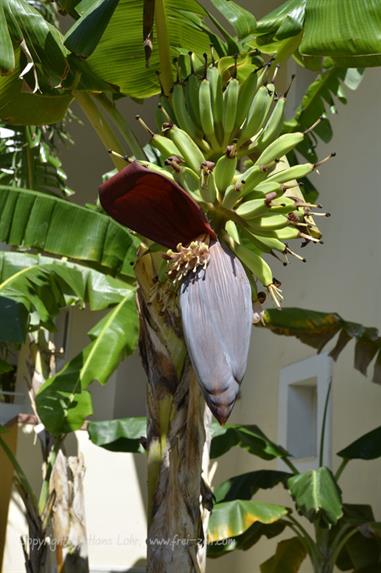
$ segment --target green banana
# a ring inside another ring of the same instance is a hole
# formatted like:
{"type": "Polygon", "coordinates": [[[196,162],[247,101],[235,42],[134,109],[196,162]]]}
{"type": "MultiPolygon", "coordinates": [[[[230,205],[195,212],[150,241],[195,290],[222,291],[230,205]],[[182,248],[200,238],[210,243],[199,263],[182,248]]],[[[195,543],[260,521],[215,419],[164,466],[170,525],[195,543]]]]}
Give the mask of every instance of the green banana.
{"type": "Polygon", "coordinates": [[[269,90],[268,86],[261,86],[258,91],[253,100],[248,113],[247,118],[243,126],[237,145],[240,145],[248,141],[260,132],[267,118],[273,99],[273,93],[269,90]]]}
{"type": "Polygon", "coordinates": [[[170,172],[156,164],[149,162],[150,161],[137,160],[138,163],[157,173],[164,176],[173,181],[174,181],[174,177],[170,172]]]}
{"type": "Polygon", "coordinates": [[[270,210],[270,214],[261,218],[257,220],[251,221],[248,223],[253,233],[260,235],[269,231],[273,231],[281,229],[285,227],[289,226],[290,222],[288,218],[281,214],[273,215],[270,210]]]}
{"type": "Polygon", "coordinates": [[[201,135],[189,112],[187,108],[185,96],[183,87],[180,83],[176,83],[173,88],[172,93],[172,98],[171,102],[176,118],[176,122],[180,128],[186,131],[187,133],[195,138],[197,138],[201,135]]]}
{"type": "Polygon", "coordinates": [[[280,158],[288,153],[304,140],[304,134],[301,132],[294,132],[281,135],[274,141],[269,145],[266,148],[261,154],[257,160],[255,165],[265,165],[275,160],[280,158]]]}
{"type": "Polygon", "coordinates": [[[228,220],[225,225],[225,229],[228,234],[234,242],[235,243],[239,244],[240,243],[240,239],[237,227],[234,221],[230,220],[228,220]]]}
{"type": "Polygon", "coordinates": [[[278,239],[274,237],[270,237],[258,236],[250,233],[250,240],[254,242],[255,246],[263,252],[267,253],[271,253],[273,251],[277,251],[283,253],[286,251],[286,246],[283,242],[278,239]]]}
{"type": "Polygon", "coordinates": [[[154,134],[151,140],[151,144],[158,150],[164,159],[166,159],[171,156],[175,156],[182,157],[182,155],[180,151],[173,141],[167,137],[159,134],[154,134]]]}
{"type": "Polygon", "coordinates": [[[274,230],[272,234],[272,236],[282,241],[283,240],[291,240],[300,238],[300,231],[294,226],[289,226],[282,229],[274,230]]]}
{"type": "Polygon", "coordinates": [[[224,99],[222,83],[222,78],[217,67],[213,66],[208,68],[207,75],[210,85],[210,93],[212,105],[215,131],[216,136],[221,146],[223,142],[223,125],[224,103],[224,99]]]}
{"type": "Polygon", "coordinates": [[[273,284],[273,275],[270,267],[266,261],[262,257],[259,250],[255,249],[252,245],[250,249],[242,245],[239,244],[235,246],[235,251],[237,255],[245,265],[262,283],[266,287],[267,287],[273,284]]]}
{"type": "Polygon", "coordinates": [[[257,69],[253,70],[242,84],[240,88],[236,121],[236,128],[241,129],[246,118],[254,98],[259,88],[262,84],[267,71],[266,66],[261,70],[257,69]]]}
{"type": "Polygon", "coordinates": [[[190,111],[192,119],[200,130],[202,131],[202,127],[200,115],[199,102],[199,96],[200,80],[196,74],[191,74],[188,78],[185,84],[185,94],[186,98],[187,106],[190,111]]]}
{"type": "Polygon", "coordinates": [[[200,193],[201,179],[199,175],[189,167],[182,167],[180,172],[174,176],[183,188],[198,201],[202,201],[202,197],[200,193]]]}
{"type": "Polygon", "coordinates": [[[218,144],[215,135],[214,121],[212,103],[210,87],[210,81],[204,78],[201,82],[199,90],[199,100],[200,118],[203,132],[207,140],[213,148],[218,148],[218,144]]]}
{"type": "Polygon", "coordinates": [[[311,173],[315,168],[314,164],[310,163],[306,163],[292,166],[285,169],[280,170],[270,175],[267,179],[267,181],[275,181],[279,183],[286,183],[292,180],[296,180],[304,177],[311,173]]]}
{"type": "Polygon", "coordinates": [[[251,104],[259,86],[257,70],[253,70],[240,87],[237,107],[236,122],[235,128],[240,130],[247,116],[251,104]]]}
{"type": "Polygon", "coordinates": [[[226,209],[232,209],[237,201],[241,198],[241,196],[239,190],[236,185],[237,184],[232,184],[227,187],[223,197],[222,204],[222,206],[226,209]]]}
{"type": "Polygon", "coordinates": [[[285,97],[281,97],[277,101],[273,110],[259,139],[259,146],[265,147],[273,141],[279,136],[282,131],[283,126],[285,109],[286,99],[285,97]]]}
{"type": "Polygon", "coordinates": [[[242,218],[246,220],[254,219],[263,214],[268,212],[270,209],[264,198],[260,199],[256,199],[244,202],[236,209],[236,213],[242,218]]]}
{"type": "Polygon", "coordinates": [[[238,177],[237,184],[242,184],[241,191],[242,196],[252,191],[255,187],[266,179],[268,171],[261,166],[255,165],[248,169],[238,177]]]}
{"type": "Polygon", "coordinates": [[[188,134],[177,126],[173,124],[168,130],[168,134],[171,139],[175,144],[179,150],[181,155],[188,165],[197,173],[200,171],[201,165],[205,160],[205,158],[200,149],[188,134]]]}
{"type": "Polygon", "coordinates": [[[232,183],[237,165],[237,157],[234,153],[232,157],[228,152],[221,156],[218,160],[215,166],[213,171],[217,188],[220,194],[223,195],[228,187],[232,183]]]}
{"type": "Polygon", "coordinates": [[[235,78],[231,78],[224,92],[223,101],[223,119],[224,145],[228,145],[230,142],[232,134],[234,131],[236,123],[237,108],[240,86],[239,81],[235,78]]]}
{"type": "Polygon", "coordinates": [[[207,173],[204,171],[201,177],[202,181],[200,189],[201,197],[202,195],[203,200],[209,203],[214,203],[216,200],[218,191],[216,186],[215,179],[213,170],[207,173]]]}

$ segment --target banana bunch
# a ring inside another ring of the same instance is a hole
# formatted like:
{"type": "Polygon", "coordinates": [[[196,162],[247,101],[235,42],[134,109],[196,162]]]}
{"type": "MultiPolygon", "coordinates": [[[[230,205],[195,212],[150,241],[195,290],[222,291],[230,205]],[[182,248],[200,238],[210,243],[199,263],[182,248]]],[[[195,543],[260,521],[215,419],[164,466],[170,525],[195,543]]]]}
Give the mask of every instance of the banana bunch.
{"type": "Polygon", "coordinates": [[[255,302],[257,298],[257,280],[265,287],[277,306],[281,307],[282,297],[279,282],[275,279],[266,256],[280,258],[285,265],[290,254],[301,260],[306,260],[290,249],[287,243],[293,239],[300,239],[305,243],[321,243],[321,234],[315,222],[316,216],[328,216],[320,211],[321,206],[306,203],[297,182],[316,169],[318,164],[308,163],[290,166],[286,156],[304,140],[305,134],[301,132],[283,133],[286,94],[279,96],[274,83],[277,69],[272,73],[271,63],[259,69],[253,69],[240,78],[236,66],[227,69],[206,62],[202,75],[193,73],[176,83],[169,98],[162,96],[159,106],[160,128],[159,133],[153,133],[139,116],[140,122],[150,134],[150,143],[158,158],[158,163],[141,162],[146,166],[177,182],[201,206],[217,235],[241,260],[251,282],[255,302]]]}

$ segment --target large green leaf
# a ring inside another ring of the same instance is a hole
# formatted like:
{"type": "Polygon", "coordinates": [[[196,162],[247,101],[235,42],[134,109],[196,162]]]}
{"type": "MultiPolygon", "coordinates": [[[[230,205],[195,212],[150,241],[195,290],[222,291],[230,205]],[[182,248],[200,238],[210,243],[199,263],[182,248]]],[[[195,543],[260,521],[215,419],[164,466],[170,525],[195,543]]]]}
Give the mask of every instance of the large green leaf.
{"type": "Polygon", "coordinates": [[[298,511],[313,523],[318,522],[326,525],[335,524],[342,517],[343,513],[341,498],[341,492],[330,470],[324,466],[317,469],[293,476],[288,481],[289,490],[295,502],[298,511]]]}
{"type": "MultiPolygon", "coordinates": [[[[33,7],[32,3],[25,0],[1,0],[1,10],[0,14],[2,22],[0,29],[0,46],[5,50],[0,58],[0,63],[3,73],[10,73],[17,69],[17,58],[14,53],[20,48],[24,53],[24,65],[29,61],[33,66],[39,79],[39,83],[44,87],[56,88],[67,72],[66,51],[63,45],[61,34],[55,26],[50,23],[33,7]],[[14,52],[13,58],[10,49],[9,37],[11,39],[14,52]]],[[[30,80],[35,84],[36,78],[30,80]]],[[[30,71],[28,76],[32,76],[30,71]]]]}
{"type": "Polygon", "coordinates": [[[13,125],[46,125],[58,122],[63,118],[73,98],[70,94],[59,93],[42,95],[37,93],[33,94],[24,81],[19,78],[20,69],[18,67],[15,72],[7,76],[0,77],[0,119],[5,123],[13,125]]]}
{"type": "Polygon", "coordinates": [[[254,523],[245,531],[240,535],[234,537],[230,537],[222,542],[220,540],[216,543],[209,543],[207,555],[211,558],[216,558],[236,550],[242,550],[246,551],[260,541],[263,536],[269,539],[276,537],[282,533],[287,526],[287,522],[281,519],[271,524],[265,524],[258,522],[254,523]]]}
{"type": "Polygon", "coordinates": [[[344,2],[340,0],[307,0],[303,39],[300,46],[301,53],[314,56],[331,56],[337,64],[344,67],[357,66],[377,66],[381,64],[381,6],[379,0],[349,0],[344,2]]]}
{"type": "Polygon", "coordinates": [[[88,426],[88,432],[91,441],[95,444],[111,451],[138,453],[142,453],[145,451],[142,444],[146,437],[147,427],[147,421],[145,417],[134,417],[107,421],[94,422],[90,422],[88,426]]]}
{"type": "Polygon", "coordinates": [[[133,266],[138,243],[127,229],[118,224],[108,217],[94,210],[79,206],[64,200],[33,191],[0,186],[0,241],[13,245],[36,249],[50,253],[94,264],[126,277],[134,278],[133,266]]]}
{"type": "Polygon", "coordinates": [[[60,310],[66,306],[80,303],[88,305],[91,310],[98,311],[120,303],[126,297],[134,296],[134,289],[123,281],[74,263],[42,256],[10,252],[0,252],[0,341],[9,342],[24,342],[28,326],[28,315],[32,314],[32,327],[40,325],[50,328],[54,328],[54,320],[60,310]]]}
{"type": "Polygon", "coordinates": [[[260,46],[278,46],[281,39],[285,42],[295,39],[294,51],[298,49],[304,57],[304,64],[308,65],[311,60],[316,66],[316,61],[324,57],[329,57],[339,67],[361,67],[378,66],[381,62],[381,8],[378,0],[306,0],[288,0],[257,22],[257,40],[260,46]]]}
{"type": "Polygon", "coordinates": [[[77,55],[84,58],[88,57],[95,49],[101,38],[118,4],[119,0],[99,0],[91,5],[70,29],[65,39],[65,44],[68,49],[77,55]]]}
{"type": "Polygon", "coordinates": [[[265,524],[271,524],[276,522],[286,516],[288,512],[287,507],[256,501],[235,500],[216,504],[210,517],[208,529],[208,544],[240,535],[244,532],[252,525],[257,522],[265,524]]]}
{"type": "Polygon", "coordinates": [[[330,352],[330,356],[336,360],[349,341],[355,340],[355,354],[354,367],[365,375],[372,360],[376,357],[373,376],[373,381],[381,384],[381,339],[376,328],[368,327],[342,319],[337,313],[327,313],[297,308],[285,308],[280,311],[272,309],[266,310],[263,318],[264,326],[276,334],[294,336],[304,343],[314,348],[319,352],[338,334],[338,338],[334,347],[330,352]]]}
{"type": "Polygon", "coordinates": [[[336,454],[339,456],[348,460],[354,459],[371,460],[381,457],[381,426],[367,433],[336,454]]]}
{"type": "Polygon", "coordinates": [[[353,90],[357,89],[361,82],[363,75],[363,70],[357,69],[345,69],[333,67],[322,71],[309,86],[296,110],[292,119],[285,123],[286,130],[299,131],[307,131],[321,118],[321,122],[314,127],[312,132],[307,133],[304,142],[296,149],[311,162],[316,162],[318,158],[315,148],[317,147],[317,142],[313,135],[314,134],[325,142],[331,141],[333,134],[333,130],[329,118],[329,114],[333,114],[337,112],[336,105],[336,99],[345,105],[347,102],[345,91],[345,87],[353,90]]]}
{"type": "Polygon", "coordinates": [[[235,446],[245,449],[250,453],[260,457],[266,460],[285,457],[289,455],[285,449],[271,441],[256,425],[249,425],[227,424],[224,427],[217,424],[213,424],[212,429],[211,458],[215,458],[221,456],[235,446]]]}
{"type": "Polygon", "coordinates": [[[230,24],[233,28],[238,38],[241,40],[253,35],[256,30],[256,20],[253,14],[232,0],[211,0],[211,2],[214,6],[230,24]]]}
{"type": "Polygon", "coordinates": [[[300,569],[301,566],[307,555],[307,551],[305,547],[298,537],[287,539],[278,543],[274,556],[269,559],[260,566],[261,573],[297,573],[300,569]]]}
{"type": "Polygon", "coordinates": [[[230,501],[236,499],[251,499],[259,489],[269,489],[274,487],[280,483],[286,485],[287,481],[291,474],[283,471],[267,470],[256,470],[235,476],[219,484],[214,490],[214,495],[217,502],[230,501]]]}
{"type": "MultiPolygon", "coordinates": [[[[158,48],[154,45],[149,67],[146,67],[145,54],[142,37],[143,31],[143,2],[139,0],[120,0],[110,21],[95,50],[87,60],[89,70],[97,77],[113,86],[117,87],[122,92],[136,98],[146,98],[159,93],[160,89],[157,74],[159,67],[158,48]]],[[[172,57],[192,51],[201,56],[205,52],[210,53],[211,42],[221,51],[221,44],[214,34],[207,29],[205,24],[206,10],[195,0],[167,0],[166,5],[169,36],[172,57]]],[[[77,24],[67,32],[66,43],[79,53],[83,50],[82,43],[74,42],[73,37],[77,24]]],[[[81,17],[94,7],[95,1],[83,0],[75,7],[81,17]]],[[[81,25],[87,25],[86,18],[81,25]]],[[[156,29],[153,37],[157,37],[156,29]]]]}
{"type": "Polygon", "coordinates": [[[42,385],[36,399],[38,413],[43,423],[50,433],[58,435],[79,429],[87,417],[92,414],[91,399],[88,387],[94,381],[104,384],[122,360],[135,349],[138,339],[138,319],[134,293],[127,297],[109,312],[99,324],[88,333],[93,341],[77,356],[72,360],[59,372],[42,385]]]}

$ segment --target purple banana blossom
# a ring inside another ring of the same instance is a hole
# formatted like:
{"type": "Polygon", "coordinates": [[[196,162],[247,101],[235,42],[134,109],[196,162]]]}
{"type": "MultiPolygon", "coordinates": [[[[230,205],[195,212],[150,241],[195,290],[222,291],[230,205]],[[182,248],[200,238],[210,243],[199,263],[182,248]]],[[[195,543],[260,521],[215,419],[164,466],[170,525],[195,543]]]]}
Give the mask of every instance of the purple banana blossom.
{"type": "Polygon", "coordinates": [[[246,370],[251,331],[252,317],[251,287],[243,267],[238,258],[224,245],[219,242],[198,204],[178,185],[167,178],[134,162],[100,187],[101,204],[108,214],[121,223],[162,245],[177,249],[168,251],[165,257],[169,262],[169,278],[180,284],[179,297],[183,331],[188,353],[205,398],[213,414],[221,424],[226,423],[239,393],[240,385],[246,370]]]}

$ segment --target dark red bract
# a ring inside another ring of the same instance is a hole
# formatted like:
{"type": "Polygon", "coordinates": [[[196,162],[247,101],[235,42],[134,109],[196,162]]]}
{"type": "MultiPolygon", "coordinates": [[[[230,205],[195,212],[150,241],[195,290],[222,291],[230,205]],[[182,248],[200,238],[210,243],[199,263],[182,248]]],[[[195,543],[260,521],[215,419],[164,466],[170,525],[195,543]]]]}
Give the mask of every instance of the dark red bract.
{"type": "Polygon", "coordinates": [[[180,186],[170,179],[143,166],[137,162],[133,162],[100,186],[100,201],[104,209],[113,219],[146,237],[164,246],[174,249],[178,243],[186,245],[198,237],[207,233],[213,240],[216,236],[199,206],[180,186]]]}

